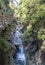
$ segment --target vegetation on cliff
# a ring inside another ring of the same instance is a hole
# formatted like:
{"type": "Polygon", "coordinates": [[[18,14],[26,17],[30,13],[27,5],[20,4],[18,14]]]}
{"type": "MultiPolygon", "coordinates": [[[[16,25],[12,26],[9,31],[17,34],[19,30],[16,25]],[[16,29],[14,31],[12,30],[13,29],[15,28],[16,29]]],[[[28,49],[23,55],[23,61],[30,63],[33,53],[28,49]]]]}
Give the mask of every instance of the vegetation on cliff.
{"type": "MultiPolygon", "coordinates": [[[[27,51],[26,51],[28,58],[29,61],[28,62],[30,63],[26,65],[33,65],[34,64],[34,65],[45,65],[44,63],[42,64],[42,62],[44,60],[40,61],[42,58],[38,61],[38,60],[36,60],[36,57],[34,55],[36,55],[36,51],[38,50],[38,51],[40,50],[44,52],[43,54],[41,52],[40,53],[39,52],[37,54],[38,59],[41,57],[38,57],[38,56],[40,56],[41,53],[43,57],[45,54],[44,54],[45,52],[44,50],[45,50],[45,0],[23,0],[22,3],[19,7],[18,11],[17,11],[17,17],[18,17],[18,19],[23,26],[23,29],[22,30],[23,30],[23,34],[24,35],[23,38],[26,48],[27,51]],[[33,60],[33,59],[35,59],[33,60]],[[33,63],[33,62],[35,62],[33,63]],[[37,63],[35,64],[35,63],[37,63]],[[39,55],[38,54],[39,54],[39,55]],[[32,60],[32,61],[31,60],[32,60]],[[34,60],[35,60],[35,61],[34,60]],[[38,64],[37,64],[38,63],[38,64]]],[[[44,59],[44,57],[43,58],[44,59]]]]}
{"type": "MultiPolygon", "coordinates": [[[[3,41],[7,40],[8,42],[9,38],[10,38],[11,31],[13,32],[12,30],[14,29],[15,26],[15,21],[13,17],[13,13],[14,13],[13,9],[10,8],[9,3],[11,2],[9,0],[0,0],[0,27],[3,26],[4,29],[1,28],[0,29],[2,29],[2,30],[0,30],[2,32],[0,33],[1,35],[0,36],[1,36],[0,41],[2,41],[3,44],[3,41]],[[2,40],[4,40],[2,41],[2,40]],[[3,38],[4,38],[4,39],[3,38]]],[[[1,45],[1,42],[0,42],[1,45]]],[[[4,43],[5,43],[5,42],[4,43]]],[[[5,44],[6,45],[6,44],[5,44]]]]}
{"type": "MultiPolygon", "coordinates": [[[[13,57],[11,56],[13,53],[14,52],[15,54],[15,46],[12,45],[9,40],[10,40],[11,33],[14,31],[15,23],[15,19],[13,17],[14,12],[13,9],[11,9],[9,5],[10,1],[11,0],[0,0],[0,65],[6,65],[4,64],[10,65],[10,61],[12,60],[9,59],[13,57]]],[[[13,62],[14,61],[12,61],[12,62],[13,62]]]]}
{"type": "Polygon", "coordinates": [[[9,3],[11,1],[7,0],[0,0],[0,16],[1,14],[4,15],[2,14],[6,15],[10,16],[8,15],[13,15],[13,10],[10,8],[9,3]]]}
{"type": "MultiPolygon", "coordinates": [[[[30,54],[28,55],[27,53],[29,61],[31,58],[30,59],[31,55],[34,55],[38,48],[39,50],[39,47],[41,51],[44,51],[43,53],[45,53],[45,4],[45,0],[22,0],[22,4],[20,5],[19,5],[18,9],[15,9],[15,5],[13,4],[11,4],[13,3],[9,1],[11,0],[0,0],[0,15],[2,18],[3,20],[4,18],[3,23],[0,17],[0,23],[1,21],[0,26],[1,28],[2,24],[6,27],[2,30],[1,31],[0,35],[1,33],[0,38],[0,49],[2,54],[5,55],[2,53],[7,53],[10,49],[10,47],[12,47],[9,41],[10,41],[10,35],[12,31],[13,33],[13,29],[15,26],[15,22],[13,20],[15,19],[12,20],[11,18],[9,21],[9,18],[7,17],[13,16],[11,17],[12,19],[14,14],[15,15],[16,12],[16,16],[17,18],[20,22],[23,28],[22,30],[23,34],[23,40],[25,44],[23,45],[26,45],[26,49],[28,49],[28,51],[26,51],[30,54]],[[12,22],[11,23],[7,25],[5,25],[5,21],[6,23],[10,21],[12,22]],[[4,17],[2,17],[3,14],[4,17]],[[4,19],[5,16],[6,19],[4,19]],[[6,20],[8,19],[8,21],[6,20]]],[[[39,54],[39,53],[40,52],[36,53],[39,54]]],[[[2,58],[1,56],[0,60],[2,58]]],[[[2,63],[1,65],[3,65],[2,63]]],[[[29,62],[30,64],[30,61],[29,62]]]]}
{"type": "Polygon", "coordinates": [[[34,41],[34,40],[43,40],[44,41],[45,40],[45,0],[23,0],[22,3],[20,6],[18,11],[18,16],[17,16],[23,25],[26,25],[25,28],[23,30],[24,30],[24,40],[27,43],[29,42],[30,43],[30,41],[34,41]],[[27,24],[27,25],[26,24],[27,24]]]}

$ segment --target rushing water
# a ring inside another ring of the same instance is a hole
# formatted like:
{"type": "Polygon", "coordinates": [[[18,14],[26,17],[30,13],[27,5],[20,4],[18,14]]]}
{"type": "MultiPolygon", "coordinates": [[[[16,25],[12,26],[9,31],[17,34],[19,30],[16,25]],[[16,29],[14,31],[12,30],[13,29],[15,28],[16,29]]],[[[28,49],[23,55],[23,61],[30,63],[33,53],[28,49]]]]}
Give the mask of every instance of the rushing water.
{"type": "Polygon", "coordinates": [[[15,31],[13,36],[13,40],[12,40],[14,45],[16,45],[17,49],[17,51],[14,58],[15,58],[15,61],[16,65],[26,65],[26,59],[25,55],[24,48],[21,37],[22,37],[22,32],[20,30],[20,26],[19,22],[17,22],[16,27],[16,31],[15,31]]]}

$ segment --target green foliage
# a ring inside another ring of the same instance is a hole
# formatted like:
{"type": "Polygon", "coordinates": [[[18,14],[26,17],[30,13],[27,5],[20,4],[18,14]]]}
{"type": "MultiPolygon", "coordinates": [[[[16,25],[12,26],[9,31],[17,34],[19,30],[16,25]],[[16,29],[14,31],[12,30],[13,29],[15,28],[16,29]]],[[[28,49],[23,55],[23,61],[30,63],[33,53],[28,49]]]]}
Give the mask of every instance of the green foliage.
{"type": "Polygon", "coordinates": [[[32,25],[28,25],[30,26],[27,26],[27,29],[24,33],[24,38],[25,40],[24,41],[28,43],[32,38],[31,36],[32,34],[32,25]]]}
{"type": "Polygon", "coordinates": [[[7,41],[11,39],[10,38],[11,33],[15,26],[15,22],[14,21],[7,26],[9,27],[6,27],[4,31],[2,31],[0,39],[0,50],[1,48],[4,52],[8,52],[11,48],[11,43],[7,41]]]}
{"type": "Polygon", "coordinates": [[[38,38],[44,40],[45,38],[45,29],[40,29],[38,33],[38,38]]]}
{"type": "Polygon", "coordinates": [[[43,41],[41,48],[42,51],[45,51],[45,41],[43,41]]]}
{"type": "Polygon", "coordinates": [[[11,32],[14,30],[15,26],[15,22],[13,20],[12,23],[9,24],[8,27],[6,27],[4,31],[3,30],[1,35],[4,39],[9,40],[10,38],[11,32]]]}
{"type": "Polygon", "coordinates": [[[9,42],[7,41],[2,37],[0,37],[0,49],[4,50],[5,52],[9,51],[9,50],[11,46],[9,42]]]}
{"type": "MultiPolygon", "coordinates": [[[[10,48],[10,43],[7,41],[10,39],[10,35],[12,30],[15,26],[15,24],[12,20],[12,23],[11,23],[5,28],[6,29],[2,31],[0,39],[0,47],[3,47],[1,49],[5,50],[3,51],[8,51],[10,48]]],[[[14,10],[13,12],[13,8],[12,10],[9,5],[10,1],[8,0],[0,0],[0,15],[4,15],[8,16],[12,15],[13,17],[14,10]]]]}
{"type": "Polygon", "coordinates": [[[13,11],[9,6],[9,0],[0,0],[0,14],[9,15],[13,15],[13,11]]]}
{"type": "Polygon", "coordinates": [[[26,27],[24,32],[24,40],[25,38],[24,42],[26,40],[27,43],[33,39],[36,40],[34,39],[45,40],[45,32],[44,34],[45,30],[45,0],[23,0],[21,5],[20,6],[18,11],[17,16],[21,23],[25,24],[26,23],[30,24],[28,26],[24,26],[26,27]],[[29,27],[29,30],[27,27],[30,26],[31,24],[32,28],[29,27]]]}

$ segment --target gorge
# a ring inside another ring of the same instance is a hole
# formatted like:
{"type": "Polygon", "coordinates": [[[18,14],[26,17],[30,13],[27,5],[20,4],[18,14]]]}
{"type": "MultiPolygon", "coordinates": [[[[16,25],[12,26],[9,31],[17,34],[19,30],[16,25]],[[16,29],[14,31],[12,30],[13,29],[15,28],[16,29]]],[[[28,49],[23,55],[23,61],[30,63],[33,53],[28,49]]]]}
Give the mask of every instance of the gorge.
{"type": "Polygon", "coordinates": [[[0,65],[45,65],[45,0],[0,0],[0,65]]]}

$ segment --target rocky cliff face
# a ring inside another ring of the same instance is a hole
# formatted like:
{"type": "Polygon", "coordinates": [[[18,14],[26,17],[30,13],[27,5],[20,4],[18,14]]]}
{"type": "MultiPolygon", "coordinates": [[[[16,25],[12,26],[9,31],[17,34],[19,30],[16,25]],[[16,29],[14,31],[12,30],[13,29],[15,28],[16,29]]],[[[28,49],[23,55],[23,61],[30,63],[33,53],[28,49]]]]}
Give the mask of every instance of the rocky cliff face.
{"type": "Polygon", "coordinates": [[[14,45],[10,43],[11,42],[7,40],[10,40],[11,33],[13,32],[15,25],[15,21],[13,20],[15,20],[13,16],[8,16],[0,15],[0,37],[1,35],[0,40],[0,58],[1,56],[0,60],[0,64],[3,65],[14,65],[13,54],[14,56],[15,52],[16,49],[14,45]],[[13,29],[13,30],[12,31],[12,29],[13,29]],[[7,38],[7,36],[8,36],[8,37],[7,38]],[[6,47],[6,45],[7,45],[7,46],[6,47]],[[7,52],[7,50],[8,50],[8,51],[7,52]],[[2,60],[1,61],[1,59],[2,59],[2,60]],[[3,62],[3,63],[2,64],[2,62],[3,62]]]}
{"type": "Polygon", "coordinates": [[[10,8],[9,4],[9,0],[0,0],[0,65],[14,65],[13,54],[15,54],[15,51],[16,49],[14,45],[10,43],[10,39],[11,33],[13,33],[15,25],[15,20],[14,22],[15,18],[13,17],[13,13],[14,13],[12,9],[10,8]]]}
{"type": "Polygon", "coordinates": [[[14,20],[13,16],[7,16],[7,17],[3,15],[0,15],[0,32],[6,28],[4,27],[6,27],[14,20]]]}
{"type": "Polygon", "coordinates": [[[13,57],[15,53],[16,48],[15,47],[12,43],[11,46],[11,47],[8,52],[9,53],[5,53],[4,56],[4,65],[15,65],[13,57]]]}
{"type": "Polygon", "coordinates": [[[33,42],[31,44],[31,42],[27,45],[25,47],[27,59],[27,65],[45,65],[45,51],[41,49],[41,42],[37,43],[39,42],[35,41],[33,42]],[[36,44],[35,45],[35,43],[36,43],[36,44]]]}

